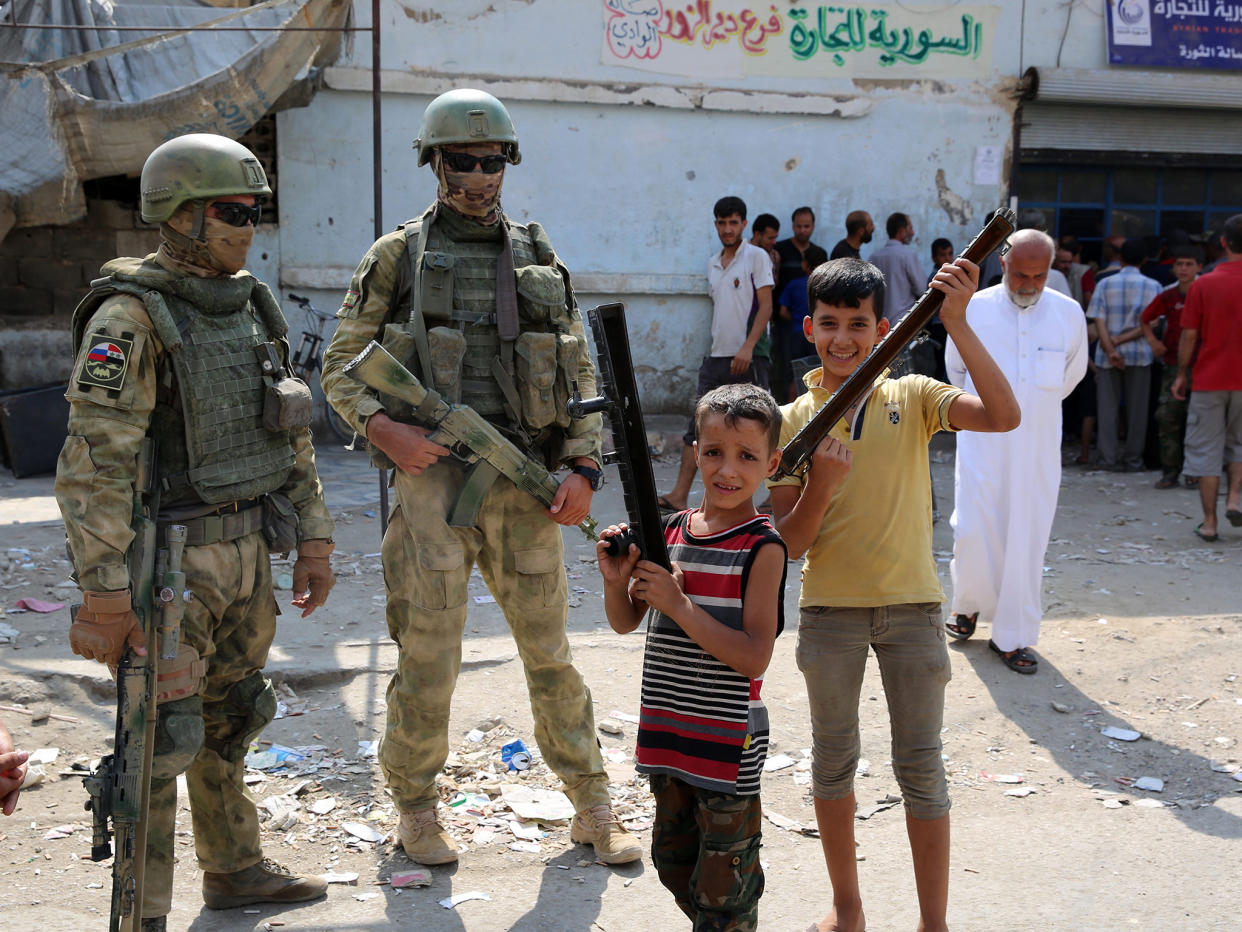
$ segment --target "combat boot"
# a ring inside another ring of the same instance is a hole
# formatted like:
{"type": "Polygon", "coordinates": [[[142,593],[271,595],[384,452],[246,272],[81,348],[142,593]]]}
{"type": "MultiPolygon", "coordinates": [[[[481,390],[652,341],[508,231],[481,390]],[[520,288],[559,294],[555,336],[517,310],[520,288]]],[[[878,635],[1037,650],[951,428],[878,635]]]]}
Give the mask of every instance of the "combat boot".
{"type": "Polygon", "coordinates": [[[291,903],[315,899],[326,895],[327,879],[316,875],[298,876],[274,861],[264,857],[259,863],[232,873],[203,872],[203,898],[207,907],[213,909],[226,909],[261,903],[291,903]]]}
{"type": "Polygon", "coordinates": [[[159,917],[142,918],[141,922],[141,932],[166,932],[166,915],[159,917]]]}
{"type": "Polygon", "coordinates": [[[610,806],[597,806],[577,812],[571,825],[571,840],[575,843],[589,844],[593,846],[597,858],[605,864],[623,864],[638,860],[642,854],[642,846],[637,838],[624,830],[610,806]]]}
{"type": "Polygon", "coordinates": [[[429,865],[440,865],[456,862],[458,858],[458,848],[442,825],[438,821],[434,807],[401,814],[399,825],[399,837],[406,855],[414,862],[429,865]]]}

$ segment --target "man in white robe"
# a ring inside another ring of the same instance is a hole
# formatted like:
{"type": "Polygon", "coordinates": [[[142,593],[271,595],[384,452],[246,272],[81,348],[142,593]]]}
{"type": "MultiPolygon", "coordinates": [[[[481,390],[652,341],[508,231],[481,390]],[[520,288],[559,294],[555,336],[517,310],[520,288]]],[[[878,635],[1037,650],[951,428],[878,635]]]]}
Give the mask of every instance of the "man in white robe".
{"type": "MultiPolygon", "coordinates": [[[[954,620],[946,624],[947,634],[962,641],[971,636],[979,619],[992,623],[991,647],[1012,671],[1034,674],[1038,662],[1028,649],[1037,642],[1042,614],[1041,593],[1042,567],[1057,502],[1061,472],[1061,403],[1085,373],[1087,362],[1086,324],[1081,306],[1071,298],[1046,287],[1055,244],[1045,233],[1028,228],[1012,235],[1010,251],[1002,258],[1003,282],[977,293],[968,305],[967,320],[1009,380],[1023,412],[1021,425],[1012,432],[996,434],[965,432],[958,435],[955,476],[954,555],[951,564],[954,620]]],[[[946,367],[951,383],[975,391],[957,350],[950,339],[946,348],[946,367]]]]}

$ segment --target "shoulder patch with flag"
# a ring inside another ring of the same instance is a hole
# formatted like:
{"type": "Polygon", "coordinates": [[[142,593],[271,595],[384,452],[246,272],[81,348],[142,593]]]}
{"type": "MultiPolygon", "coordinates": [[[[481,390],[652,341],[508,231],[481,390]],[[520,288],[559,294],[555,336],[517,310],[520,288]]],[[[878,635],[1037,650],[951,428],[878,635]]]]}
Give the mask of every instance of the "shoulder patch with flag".
{"type": "Polygon", "coordinates": [[[81,388],[96,387],[111,391],[119,391],[123,384],[133,349],[133,340],[129,338],[98,333],[88,337],[88,349],[78,379],[81,388]]]}

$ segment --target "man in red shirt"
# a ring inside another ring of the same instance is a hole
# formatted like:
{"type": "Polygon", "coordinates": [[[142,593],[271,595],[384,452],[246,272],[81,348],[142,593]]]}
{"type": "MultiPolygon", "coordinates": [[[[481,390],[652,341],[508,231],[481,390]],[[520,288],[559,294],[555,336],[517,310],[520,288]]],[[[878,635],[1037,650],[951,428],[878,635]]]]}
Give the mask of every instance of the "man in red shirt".
{"type": "Polygon", "coordinates": [[[1190,288],[1202,268],[1202,250],[1194,246],[1178,246],[1172,252],[1172,268],[1176,281],[1164,289],[1140,315],[1140,327],[1160,366],[1161,388],[1154,418],[1158,431],[1162,476],[1154,485],[1160,489],[1176,488],[1183,461],[1183,439],[1186,425],[1187,401],[1172,397],[1171,386],[1177,374],[1177,360],[1181,328],[1181,314],[1190,288]],[[1155,329],[1156,321],[1163,319],[1163,327],[1159,336],[1155,329]]]}
{"type": "Polygon", "coordinates": [[[1202,539],[1210,542],[1218,539],[1216,503],[1222,461],[1227,463],[1228,482],[1225,516],[1234,527],[1242,527],[1242,214],[1236,214],[1225,221],[1221,241],[1226,254],[1214,271],[1198,279],[1191,287],[1181,316],[1182,330],[1178,346],[1178,374],[1170,389],[1175,398],[1186,398],[1188,372],[1193,357],[1194,390],[1189,403],[1183,473],[1198,477],[1204,520],[1194,531],[1202,539]]]}

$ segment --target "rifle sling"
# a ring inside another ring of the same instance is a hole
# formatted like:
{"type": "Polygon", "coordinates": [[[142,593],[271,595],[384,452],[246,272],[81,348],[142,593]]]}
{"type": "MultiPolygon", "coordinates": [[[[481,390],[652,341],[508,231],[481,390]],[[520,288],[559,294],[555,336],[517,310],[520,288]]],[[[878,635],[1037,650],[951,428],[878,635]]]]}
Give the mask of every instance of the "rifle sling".
{"type": "Polygon", "coordinates": [[[479,510],[492,485],[501,474],[497,468],[481,458],[468,469],[465,482],[454,503],[448,522],[449,526],[466,528],[476,526],[479,510]]]}

